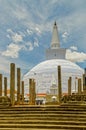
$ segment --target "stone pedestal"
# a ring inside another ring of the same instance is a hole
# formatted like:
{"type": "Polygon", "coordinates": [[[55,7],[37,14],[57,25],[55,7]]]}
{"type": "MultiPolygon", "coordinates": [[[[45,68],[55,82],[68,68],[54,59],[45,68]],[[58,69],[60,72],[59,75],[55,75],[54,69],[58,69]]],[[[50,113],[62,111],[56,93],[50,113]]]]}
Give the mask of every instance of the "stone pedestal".
{"type": "Polygon", "coordinates": [[[15,65],[16,64],[12,63],[10,65],[10,93],[11,105],[13,106],[15,103],[15,65]]]}
{"type": "Polygon", "coordinates": [[[60,104],[61,102],[62,92],[61,79],[61,66],[58,66],[58,100],[60,104]]]}
{"type": "Polygon", "coordinates": [[[78,94],[80,95],[82,91],[81,84],[81,79],[78,79],[78,94]]]}
{"type": "Polygon", "coordinates": [[[4,96],[7,96],[7,77],[4,77],[4,96]]]}
{"type": "Polygon", "coordinates": [[[71,95],[71,83],[72,79],[73,78],[69,77],[68,82],[68,95],[71,95]]]}
{"type": "Polygon", "coordinates": [[[22,104],[24,104],[24,81],[21,82],[22,92],[21,91],[22,98],[22,104]]]}
{"type": "Polygon", "coordinates": [[[0,74],[0,96],[2,96],[2,74],[0,74]]]}
{"type": "Polygon", "coordinates": [[[20,68],[17,68],[17,104],[20,104],[20,84],[21,76],[21,72],[20,68]]]}
{"type": "Polygon", "coordinates": [[[35,105],[36,94],[35,91],[35,84],[34,79],[29,79],[29,104],[31,105],[35,105]]]}

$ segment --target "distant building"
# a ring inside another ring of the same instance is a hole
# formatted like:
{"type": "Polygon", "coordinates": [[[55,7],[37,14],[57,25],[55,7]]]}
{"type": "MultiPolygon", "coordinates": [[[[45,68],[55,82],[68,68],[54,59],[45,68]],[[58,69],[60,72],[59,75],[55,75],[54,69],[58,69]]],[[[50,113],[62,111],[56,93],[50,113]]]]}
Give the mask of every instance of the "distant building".
{"type": "Polygon", "coordinates": [[[84,72],[82,68],[81,68],[77,65],[74,63],[70,61],[65,59],[66,51],[66,49],[62,48],[60,48],[60,44],[59,39],[57,26],[55,21],[53,28],[52,39],[50,48],[46,50],[46,60],[40,63],[34,67],[28,72],[24,75],[24,78],[26,89],[28,89],[28,84],[29,78],[34,78],[36,82],[36,93],[41,93],[45,94],[54,93],[56,94],[57,93],[58,85],[58,79],[57,66],[59,65],[61,66],[62,84],[62,90],[63,92],[67,92],[68,84],[68,79],[71,75],[72,79],[72,91],[76,90],[75,89],[75,84],[77,83],[76,78],[77,76],[77,79],[82,77],[83,72],[84,72]],[[54,80],[54,86],[56,87],[57,85],[57,89],[55,88],[53,90],[53,82],[54,80]],[[56,92],[53,91],[56,90],[56,92]]]}

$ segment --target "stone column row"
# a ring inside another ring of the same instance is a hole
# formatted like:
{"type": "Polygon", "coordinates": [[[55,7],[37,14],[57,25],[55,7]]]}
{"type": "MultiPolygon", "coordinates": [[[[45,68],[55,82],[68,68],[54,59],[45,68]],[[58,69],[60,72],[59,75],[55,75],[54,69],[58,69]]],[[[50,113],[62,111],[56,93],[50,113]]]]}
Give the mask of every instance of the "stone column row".
{"type": "MultiPolygon", "coordinates": [[[[15,103],[15,65],[16,64],[12,63],[10,65],[10,94],[11,104],[14,105],[15,103]]],[[[24,81],[21,81],[21,72],[20,68],[17,68],[17,104],[20,104],[20,87],[21,89],[22,102],[24,105],[24,81]]],[[[7,77],[4,77],[4,96],[7,96],[7,77]]],[[[2,81],[2,77],[3,77],[1,73],[0,76],[0,96],[2,96],[2,83],[3,85],[2,81]]]]}
{"type": "MultiPolygon", "coordinates": [[[[61,66],[58,66],[58,102],[61,103],[62,91],[62,85],[61,82],[62,84],[61,79],[61,66]]],[[[72,83],[72,77],[69,77],[68,82],[68,95],[71,95],[72,83]]],[[[82,88],[81,79],[78,79],[78,92],[76,92],[80,95],[82,92],[82,88]]],[[[85,82],[84,80],[84,86],[86,85],[86,78],[84,78],[85,82]]],[[[86,89],[85,90],[86,87],[84,87],[84,92],[86,89]]]]}
{"type": "MultiPolygon", "coordinates": [[[[21,72],[20,68],[17,68],[17,102],[18,106],[20,103],[24,104],[24,81],[21,81],[21,72]],[[21,100],[20,101],[20,99],[21,99],[21,100]]],[[[16,64],[12,63],[10,65],[10,97],[12,106],[15,105],[15,65],[16,64]]]]}
{"type": "MultiPolygon", "coordinates": [[[[78,80],[78,84],[77,88],[78,86],[77,91],[78,89],[77,94],[81,95],[80,94],[82,93],[82,83],[80,78],[76,79],[78,80]]],[[[72,77],[69,77],[68,82],[68,95],[71,95],[72,94],[71,90],[72,86],[72,77]]]]}

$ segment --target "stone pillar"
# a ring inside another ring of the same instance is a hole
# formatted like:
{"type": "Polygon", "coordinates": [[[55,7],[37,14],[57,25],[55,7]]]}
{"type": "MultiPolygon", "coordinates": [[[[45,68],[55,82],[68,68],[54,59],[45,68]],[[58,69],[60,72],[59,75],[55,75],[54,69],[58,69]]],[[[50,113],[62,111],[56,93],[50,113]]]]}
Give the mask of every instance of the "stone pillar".
{"type": "Polygon", "coordinates": [[[29,104],[32,104],[32,100],[31,93],[31,89],[32,83],[32,79],[29,79],[29,104]]]}
{"type": "Polygon", "coordinates": [[[68,82],[68,95],[71,95],[71,83],[72,79],[73,78],[69,77],[68,82]]]}
{"type": "Polygon", "coordinates": [[[11,104],[12,106],[15,105],[15,65],[16,64],[12,63],[10,65],[10,94],[11,104]]]}
{"type": "Polygon", "coordinates": [[[35,105],[36,94],[35,91],[35,84],[34,79],[29,79],[29,104],[31,105],[35,105]]]}
{"type": "Polygon", "coordinates": [[[81,79],[78,79],[78,94],[80,95],[82,91],[81,84],[81,79]]]}
{"type": "Polygon", "coordinates": [[[7,77],[4,77],[4,96],[7,96],[7,77]]]}
{"type": "Polygon", "coordinates": [[[0,74],[0,96],[2,96],[2,74],[0,74]]]}
{"type": "Polygon", "coordinates": [[[83,74],[83,93],[86,94],[86,74],[83,74]]]}
{"type": "Polygon", "coordinates": [[[22,104],[24,104],[24,81],[21,82],[22,92],[21,91],[22,98],[22,104]]]}
{"type": "Polygon", "coordinates": [[[32,93],[33,91],[32,102],[34,106],[35,104],[36,96],[35,85],[36,87],[35,82],[33,79],[33,84],[32,93]]]}
{"type": "Polygon", "coordinates": [[[61,66],[58,66],[58,100],[60,104],[61,102],[62,92],[61,79],[61,66]]]}
{"type": "Polygon", "coordinates": [[[20,104],[20,84],[21,80],[20,82],[21,78],[21,72],[20,68],[17,68],[17,104],[20,104]]]}

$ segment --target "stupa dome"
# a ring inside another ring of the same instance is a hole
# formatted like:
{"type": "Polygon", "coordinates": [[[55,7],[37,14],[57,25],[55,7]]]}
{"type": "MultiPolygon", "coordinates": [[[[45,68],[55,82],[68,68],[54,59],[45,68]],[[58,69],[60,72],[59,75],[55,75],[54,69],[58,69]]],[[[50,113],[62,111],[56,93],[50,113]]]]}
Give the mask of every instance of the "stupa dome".
{"type": "Polygon", "coordinates": [[[71,75],[72,79],[72,90],[74,90],[76,78],[79,79],[77,78],[82,78],[83,70],[83,69],[79,67],[79,66],[72,62],[64,59],[53,59],[51,60],[47,60],[40,63],[34,67],[25,75],[24,76],[25,86],[29,86],[27,85],[28,83],[28,79],[31,78],[35,79],[36,81],[36,91],[39,93],[49,93],[50,91],[50,87],[52,84],[56,84],[58,87],[58,82],[57,84],[58,78],[58,70],[57,68],[59,64],[61,67],[62,83],[62,88],[63,92],[67,92],[68,80],[68,79],[71,75]]]}

